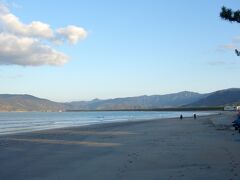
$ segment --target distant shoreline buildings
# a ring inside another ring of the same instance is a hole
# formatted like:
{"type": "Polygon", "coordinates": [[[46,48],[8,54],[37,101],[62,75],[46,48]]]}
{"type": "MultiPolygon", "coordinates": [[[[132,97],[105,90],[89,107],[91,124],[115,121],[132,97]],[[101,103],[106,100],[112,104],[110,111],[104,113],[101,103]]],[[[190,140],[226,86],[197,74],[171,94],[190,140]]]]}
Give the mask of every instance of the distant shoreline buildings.
{"type": "Polygon", "coordinates": [[[240,111],[240,106],[225,106],[224,109],[224,111],[240,111]]]}

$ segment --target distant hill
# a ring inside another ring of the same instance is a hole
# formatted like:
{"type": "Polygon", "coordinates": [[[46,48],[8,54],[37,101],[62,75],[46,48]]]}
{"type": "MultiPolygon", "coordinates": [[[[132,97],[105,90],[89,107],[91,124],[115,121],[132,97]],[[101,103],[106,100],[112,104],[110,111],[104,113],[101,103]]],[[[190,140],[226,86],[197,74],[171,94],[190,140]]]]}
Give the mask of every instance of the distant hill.
{"type": "Polygon", "coordinates": [[[38,98],[30,95],[25,95],[27,94],[22,95],[14,94],[15,95],[9,94],[0,94],[0,111],[57,111],[64,110],[64,105],[60,103],[58,103],[45,99],[38,98]]]}
{"type": "Polygon", "coordinates": [[[68,103],[66,103],[66,107],[67,109],[76,110],[112,110],[119,109],[117,110],[126,109],[143,109],[160,108],[179,107],[187,104],[192,103],[206,96],[205,94],[201,94],[193,92],[184,91],[182,92],[164,95],[141,96],[133,97],[119,98],[103,100],[95,99],[91,101],[79,101],[68,103]]]}
{"type": "Polygon", "coordinates": [[[210,106],[217,106],[234,105],[240,105],[240,88],[230,88],[232,89],[227,89],[218,91],[211,93],[207,96],[193,103],[191,103],[188,105],[189,107],[193,106],[197,107],[210,106]]]}
{"type": "Polygon", "coordinates": [[[142,96],[121,98],[109,99],[104,100],[96,99],[89,101],[78,101],[66,103],[59,103],[25,94],[0,94],[0,111],[53,111],[76,110],[123,110],[146,109],[168,108],[199,107],[219,106],[240,104],[240,88],[233,88],[231,89],[222,90],[206,94],[201,94],[193,92],[185,91],[177,93],[162,95],[142,96]]]}

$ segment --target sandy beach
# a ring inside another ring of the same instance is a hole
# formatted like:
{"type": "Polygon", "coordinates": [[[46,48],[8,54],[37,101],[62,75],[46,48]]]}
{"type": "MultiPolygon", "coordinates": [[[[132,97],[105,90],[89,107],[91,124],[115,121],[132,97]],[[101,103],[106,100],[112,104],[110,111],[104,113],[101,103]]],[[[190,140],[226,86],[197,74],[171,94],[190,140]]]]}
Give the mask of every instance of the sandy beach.
{"type": "Polygon", "coordinates": [[[221,114],[202,117],[198,117],[195,121],[193,118],[173,119],[163,119],[147,121],[112,123],[70,128],[49,130],[13,135],[0,136],[0,180],[59,180],[63,179],[70,180],[74,179],[91,180],[113,180],[124,179],[149,180],[194,179],[229,180],[240,179],[240,134],[231,127],[231,122],[234,118],[233,113],[221,113],[221,114]]]}

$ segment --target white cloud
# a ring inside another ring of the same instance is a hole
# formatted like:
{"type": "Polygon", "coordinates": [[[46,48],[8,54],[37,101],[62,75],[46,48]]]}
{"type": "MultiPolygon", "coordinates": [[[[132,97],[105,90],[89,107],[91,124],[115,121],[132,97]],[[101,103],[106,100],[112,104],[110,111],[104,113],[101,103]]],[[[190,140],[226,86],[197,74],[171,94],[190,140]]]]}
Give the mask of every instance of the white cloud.
{"type": "Polygon", "coordinates": [[[33,66],[44,65],[62,65],[66,63],[69,59],[66,55],[62,53],[57,51],[46,45],[41,44],[38,40],[32,38],[26,37],[19,37],[15,35],[2,33],[0,35],[0,64],[5,65],[9,65],[14,64],[26,66],[29,65],[33,66]]]}
{"type": "Polygon", "coordinates": [[[0,15],[0,22],[4,31],[6,31],[10,33],[22,36],[32,37],[45,38],[53,38],[54,34],[52,30],[49,25],[38,21],[34,21],[27,25],[23,24],[15,15],[8,13],[6,14],[4,14],[0,15]]]}
{"type": "Polygon", "coordinates": [[[2,3],[0,3],[0,14],[4,14],[9,13],[9,11],[7,7],[2,3]]]}
{"type": "Polygon", "coordinates": [[[66,39],[72,44],[76,44],[78,41],[83,39],[87,37],[87,31],[84,29],[83,28],[71,25],[64,28],[61,28],[57,29],[57,33],[65,39],[66,39]]]}
{"type": "Polygon", "coordinates": [[[57,29],[56,32],[49,26],[51,25],[38,21],[33,21],[28,24],[25,24],[19,20],[19,18],[10,12],[8,8],[4,5],[0,3],[0,65],[9,65],[14,64],[26,66],[31,65],[31,66],[48,65],[62,65],[69,61],[69,57],[61,52],[59,52],[51,47],[51,43],[62,42],[66,40],[72,44],[76,44],[80,40],[84,39],[87,35],[87,32],[83,28],[75,26],[69,26],[62,28],[57,29]],[[44,44],[47,40],[49,45],[44,44]]]}
{"type": "Polygon", "coordinates": [[[2,27],[3,32],[4,31],[18,35],[31,37],[48,38],[53,38],[54,36],[53,30],[50,27],[50,25],[43,23],[39,21],[34,21],[29,24],[25,24],[20,21],[19,18],[14,15],[15,14],[10,13],[6,6],[5,7],[2,3],[0,6],[0,23],[2,27]]]}

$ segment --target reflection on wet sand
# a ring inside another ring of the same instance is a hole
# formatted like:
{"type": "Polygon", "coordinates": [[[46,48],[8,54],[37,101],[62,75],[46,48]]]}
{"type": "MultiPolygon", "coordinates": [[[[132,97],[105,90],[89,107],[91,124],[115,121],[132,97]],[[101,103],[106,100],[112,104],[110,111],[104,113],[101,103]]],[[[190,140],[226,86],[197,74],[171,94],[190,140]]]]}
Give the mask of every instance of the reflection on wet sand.
{"type": "Polygon", "coordinates": [[[105,132],[97,131],[82,131],[66,130],[52,130],[48,131],[36,131],[32,133],[50,134],[71,134],[88,135],[111,135],[115,136],[128,135],[135,135],[136,133],[124,131],[103,131],[105,132]]]}
{"type": "Polygon", "coordinates": [[[42,139],[32,139],[16,138],[4,138],[4,140],[11,141],[20,141],[25,142],[42,143],[52,144],[69,145],[80,145],[92,147],[110,147],[119,146],[122,144],[116,143],[112,143],[98,142],[82,141],[74,141],[62,140],[58,140],[42,139]]]}

